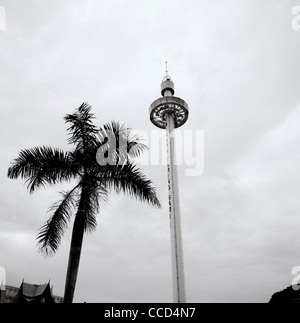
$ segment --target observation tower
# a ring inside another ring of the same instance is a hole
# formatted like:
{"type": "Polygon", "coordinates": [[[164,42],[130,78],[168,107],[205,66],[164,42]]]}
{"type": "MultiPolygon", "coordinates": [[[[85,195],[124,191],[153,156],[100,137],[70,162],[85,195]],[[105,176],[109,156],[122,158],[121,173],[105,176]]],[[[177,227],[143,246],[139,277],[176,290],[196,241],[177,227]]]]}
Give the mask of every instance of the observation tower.
{"type": "Polygon", "coordinates": [[[169,208],[171,243],[172,275],[173,281],[173,297],[174,303],[186,303],[186,297],[184,267],[182,241],[180,210],[177,169],[175,163],[175,135],[174,130],[184,124],[188,120],[189,109],[187,103],[180,98],[174,96],[174,84],[167,70],[161,85],[161,93],[162,97],[154,101],[150,107],[150,121],[156,126],[162,129],[166,129],[168,166],[168,178],[169,208]]]}

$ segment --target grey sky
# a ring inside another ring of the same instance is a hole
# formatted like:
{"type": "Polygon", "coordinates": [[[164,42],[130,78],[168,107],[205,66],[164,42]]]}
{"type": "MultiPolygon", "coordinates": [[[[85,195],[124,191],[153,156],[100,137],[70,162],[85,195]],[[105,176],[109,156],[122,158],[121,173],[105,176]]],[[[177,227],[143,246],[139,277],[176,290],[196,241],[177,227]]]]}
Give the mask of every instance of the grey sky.
{"type": "MultiPolygon", "coordinates": [[[[273,293],[290,285],[292,268],[300,265],[299,227],[300,223],[300,140],[300,73],[300,32],[292,28],[292,8],[300,4],[298,0],[228,0],[224,1],[174,0],[47,1],[43,0],[3,0],[0,4],[6,10],[6,30],[0,32],[0,88],[1,114],[0,139],[1,143],[0,186],[0,265],[6,268],[7,284],[18,286],[22,280],[39,284],[51,280],[56,295],[63,295],[71,231],[71,224],[56,255],[46,259],[37,253],[35,236],[49,216],[47,209],[70,184],[49,188],[30,195],[22,181],[10,181],[6,176],[9,164],[23,148],[44,145],[68,149],[64,115],[72,112],[85,101],[92,105],[98,126],[111,120],[125,121],[131,127],[150,134],[155,129],[149,119],[149,106],[160,94],[160,86],[164,73],[164,60],[168,57],[170,74],[175,84],[175,93],[190,105],[190,119],[180,130],[205,130],[205,170],[200,177],[186,177],[184,165],[179,167],[180,190],[187,296],[188,302],[267,302],[273,293]]],[[[146,165],[141,167],[157,188],[163,207],[160,211],[129,198],[112,194],[109,203],[102,206],[96,232],[85,237],[75,298],[76,302],[172,302],[172,288],[168,215],[167,204],[167,175],[165,166],[146,165]]]]}

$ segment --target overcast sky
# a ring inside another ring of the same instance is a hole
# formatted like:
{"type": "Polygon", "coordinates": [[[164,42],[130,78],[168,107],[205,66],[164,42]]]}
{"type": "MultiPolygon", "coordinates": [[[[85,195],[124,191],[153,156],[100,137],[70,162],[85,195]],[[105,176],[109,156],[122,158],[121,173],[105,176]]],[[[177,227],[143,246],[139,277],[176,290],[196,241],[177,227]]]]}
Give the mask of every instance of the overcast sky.
{"type": "MultiPolygon", "coordinates": [[[[187,165],[178,166],[187,295],[187,302],[268,302],[272,294],[291,285],[293,267],[300,265],[300,126],[300,32],[292,28],[292,10],[300,1],[296,0],[150,0],[51,0],[1,0],[0,4],[6,13],[6,30],[0,30],[0,100],[1,104],[0,135],[1,148],[0,173],[0,265],[6,268],[8,285],[19,286],[24,278],[27,283],[42,284],[50,280],[55,295],[63,296],[71,232],[70,226],[56,255],[47,259],[37,252],[36,237],[39,229],[49,217],[48,207],[59,198],[59,192],[70,187],[70,183],[42,189],[31,196],[22,181],[7,179],[7,169],[21,149],[45,145],[69,150],[64,115],[71,113],[85,101],[92,105],[98,126],[113,120],[127,122],[129,126],[151,136],[156,129],[149,119],[149,106],[160,94],[160,86],[164,73],[166,55],[169,63],[169,72],[175,84],[175,93],[189,104],[190,112],[189,121],[177,131],[183,137],[188,131],[194,135],[189,144],[194,153],[204,156],[204,172],[199,176],[187,176],[187,165]],[[204,131],[204,147],[196,138],[197,131],[204,131]]],[[[167,170],[165,166],[149,164],[139,166],[153,182],[163,206],[158,210],[128,197],[111,193],[109,202],[100,207],[97,232],[85,236],[74,302],[172,302],[169,218],[167,204],[167,170]]],[[[150,139],[150,153],[156,153],[150,139]]]]}

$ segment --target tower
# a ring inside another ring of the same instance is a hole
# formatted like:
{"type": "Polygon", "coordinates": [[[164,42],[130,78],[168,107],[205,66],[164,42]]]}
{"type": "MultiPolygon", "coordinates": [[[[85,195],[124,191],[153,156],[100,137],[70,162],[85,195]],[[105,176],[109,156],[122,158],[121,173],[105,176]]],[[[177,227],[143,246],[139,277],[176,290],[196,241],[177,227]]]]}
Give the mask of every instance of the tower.
{"type": "Polygon", "coordinates": [[[185,303],[186,301],[185,280],[183,259],[182,236],[181,230],[180,207],[179,201],[178,180],[177,169],[174,161],[175,157],[175,137],[174,130],[184,124],[188,120],[189,109],[187,103],[183,100],[174,96],[174,84],[170,77],[167,70],[161,85],[161,91],[162,97],[153,102],[150,107],[150,119],[153,124],[158,127],[166,130],[168,165],[168,183],[169,205],[170,228],[171,238],[171,251],[172,267],[173,289],[173,295],[174,303],[185,303]]]}

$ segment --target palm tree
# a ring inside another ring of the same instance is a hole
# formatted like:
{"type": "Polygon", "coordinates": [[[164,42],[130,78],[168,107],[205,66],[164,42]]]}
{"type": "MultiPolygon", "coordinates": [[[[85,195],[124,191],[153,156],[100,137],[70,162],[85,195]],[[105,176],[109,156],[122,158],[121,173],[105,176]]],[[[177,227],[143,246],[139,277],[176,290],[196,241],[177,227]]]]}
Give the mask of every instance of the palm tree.
{"type": "Polygon", "coordinates": [[[76,284],[84,233],[94,231],[97,225],[96,216],[99,210],[99,201],[108,199],[108,195],[111,189],[129,194],[143,202],[147,202],[156,207],[160,207],[160,203],[152,186],[152,182],[145,177],[133,162],[133,158],[139,156],[147,147],[140,142],[140,138],[132,133],[132,130],[126,128],[124,124],[117,122],[110,122],[99,129],[92,123],[94,116],[91,112],[91,108],[87,103],[83,103],[74,113],[65,116],[65,122],[70,125],[68,129],[69,136],[68,143],[74,145],[73,150],[65,152],[61,150],[47,147],[38,147],[22,150],[17,158],[11,164],[8,170],[8,177],[12,179],[25,178],[30,194],[47,184],[53,185],[63,181],[77,180],[77,184],[72,190],[62,193],[62,199],[49,207],[53,215],[40,229],[37,238],[39,250],[47,256],[52,255],[57,251],[64,233],[72,216],[75,215],[72,234],[65,288],[64,303],[72,303],[76,284]]]}

